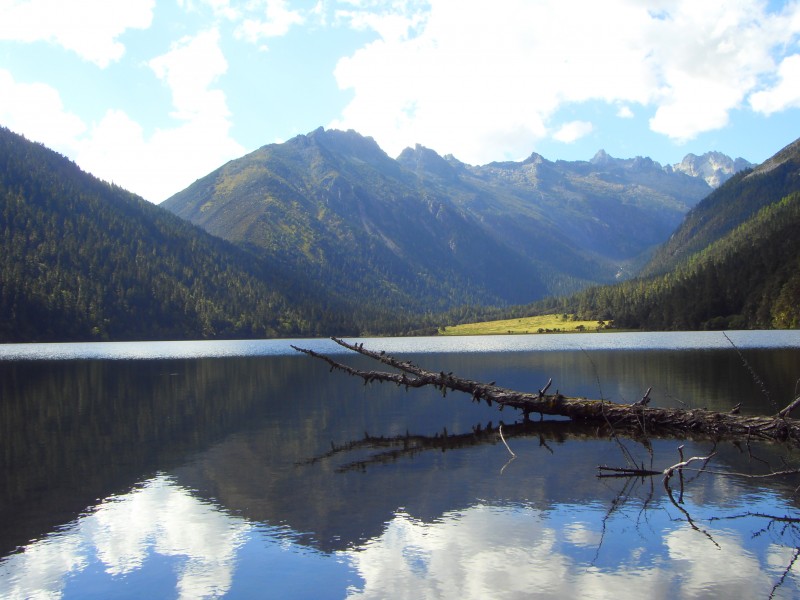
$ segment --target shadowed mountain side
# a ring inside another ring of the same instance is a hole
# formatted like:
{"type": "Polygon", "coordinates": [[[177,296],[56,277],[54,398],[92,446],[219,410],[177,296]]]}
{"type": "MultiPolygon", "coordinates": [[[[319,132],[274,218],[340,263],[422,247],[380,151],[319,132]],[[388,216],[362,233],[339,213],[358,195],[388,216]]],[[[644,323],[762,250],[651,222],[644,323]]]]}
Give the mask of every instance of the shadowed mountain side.
{"type": "Polygon", "coordinates": [[[639,277],[613,285],[591,287],[568,297],[551,298],[528,307],[517,314],[575,313],[581,319],[613,320],[615,327],[656,330],[750,329],[790,329],[800,327],[800,144],[800,140],[786,147],[762,165],[734,176],[692,209],[680,227],[656,253],[639,277]]]}
{"type": "Polygon", "coordinates": [[[755,216],[761,209],[777,202],[793,192],[800,191],[800,140],[797,140],[751,171],[742,171],[721,186],[695,206],[687,215],[685,219],[669,239],[656,253],[643,271],[644,275],[663,273],[689,261],[694,254],[703,250],[755,216]]]}
{"type": "Polygon", "coordinates": [[[442,310],[465,304],[519,304],[553,294],[561,294],[629,273],[655,245],[666,239],[688,209],[712,190],[703,179],[666,169],[648,159],[617,160],[607,156],[592,162],[549,162],[536,155],[520,163],[496,163],[476,168],[418,146],[391,160],[373,140],[352,132],[318,130],[281,144],[271,144],[227,164],[163,203],[163,207],[219,236],[260,249],[275,260],[313,279],[320,289],[337,297],[413,311],[442,310]]]}

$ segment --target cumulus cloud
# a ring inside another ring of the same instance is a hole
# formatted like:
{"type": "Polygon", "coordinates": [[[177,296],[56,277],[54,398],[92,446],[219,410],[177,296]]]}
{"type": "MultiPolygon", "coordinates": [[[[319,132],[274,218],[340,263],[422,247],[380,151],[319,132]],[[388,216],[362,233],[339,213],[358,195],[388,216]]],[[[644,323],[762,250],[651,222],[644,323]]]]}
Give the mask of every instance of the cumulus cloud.
{"type": "Polygon", "coordinates": [[[224,92],[213,85],[227,71],[227,62],[219,47],[219,34],[215,29],[176,42],[167,53],[150,61],[149,65],[155,74],[170,90],[173,110],[169,115],[180,122],[176,126],[157,130],[147,138],[141,126],[120,110],[108,110],[104,116],[76,146],[76,162],[94,174],[143,195],[146,199],[159,202],[189,185],[201,174],[211,171],[223,163],[244,153],[244,149],[230,135],[230,114],[224,92]]]}
{"type": "Polygon", "coordinates": [[[767,115],[791,108],[800,108],[800,55],[792,55],[784,59],[781,63],[777,73],[778,81],[773,87],[757,92],[750,96],[750,105],[756,111],[767,115]]]}
{"type": "Polygon", "coordinates": [[[626,105],[621,106],[617,112],[617,117],[625,119],[629,119],[634,117],[634,114],[630,107],[626,105]]]}
{"type": "Polygon", "coordinates": [[[61,598],[67,578],[88,568],[96,560],[105,572],[114,577],[123,576],[141,568],[151,553],[174,558],[177,597],[182,599],[215,598],[225,595],[231,586],[237,553],[252,526],[241,519],[229,516],[197,499],[163,475],[146,482],[129,494],[108,499],[61,533],[30,544],[23,553],[14,554],[0,564],[0,595],[4,598],[61,598]]]}
{"type": "Polygon", "coordinates": [[[27,137],[45,144],[52,148],[64,151],[69,150],[74,139],[84,133],[87,128],[84,122],[76,115],[67,111],[63,105],[59,92],[55,88],[43,83],[25,83],[16,81],[9,71],[0,68],[0,122],[14,131],[24,132],[27,137]]]}
{"type": "Polygon", "coordinates": [[[276,37],[286,35],[292,26],[302,24],[305,19],[299,11],[289,9],[285,0],[263,0],[250,6],[251,10],[256,9],[257,15],[246,18],[239,26],[236,31],[237,37],[256,44],[265,38],[276,37]]]}
{"type": "MultiPolygon", "coordinates": [[[[619,0],[597,3],[563,0],[545,0],[533,3],[522,0],[459,2],[452,0],[431,0],[425,13],[416,2],[392,3],[389,10],[353,11],[351,25],[374,30],[380,38],[339,61],[335,74],[340,88],[353,92],[352,100],[332,127],[351,128],[373,136],[391,155],[417,142],[475,163],[527,154],[539,139],[563,133],[551,126],[556,111],[565,105],[590,101],[641,105],[651,114],[650,129],[679,142],[727,125],[730,112],[746,105],[748,96],[775,72],[775,55],[785,51],[800,33],[800,4],[793,3],[782,13],[767,13],[767,4],[758,0],[741,0],[735,3],[700,3],[688,0],[672,3],[619,0]]],[[[774,95],[789,93],[789,85],[774,90],[774,95]]],[[[767,96],[753,101],[767,107],[767,96]]]]}
{"type": "Polygon", "coordinates": [[[207,115],[227,117],[228,113],[224,93],[218,89],[211,89],[212,84],[227,71],[228,64],[219,46],[220,36],[216,28],[191,37],[186,37],[173,44],[169,52],[150,61],[149,65],[158,78],[168,86],[171,92],[173,105],[175,110],[172,114],[175,118],[187,120],[207,115]]]}
{"type": "MultiPolygon", "coordinates": [[[[231,0],[178,0],[178,5],[185,10],[192,12],[198,11],[200,7],[208,7],[214,16],[235,23],[234,33],[235,37],[250,43],[259,44],[266,38],[277,37],[286,35],[294,25],[301,25],[306,21],[305,12],[301,10],[290,9],[287,0],[251,0],[247,3],[235,2],[231,0]]],[[[307,14],[314,14],[320,12],[321,7],[313,7],[307,14]]]]}
{"type": "Polygon", "coordinates": [[[553,134],[553,138],[564,143],[571,143],[587,135],[593,131],[593,127],[592,123],[585,121],[573,121],[563,125],[553,134]]]}
{"type": "Polygon", "coordinates": [[[151,25],[155,0],[82,0],[78,2],[65,2],[61,0],[0,0],[0,39],[24,42],[44,41],[54,43],[75,53],[102,68],[121,58],[125,50],[124,46],[118,39],[127,29],[146,29],[151,25]]]}

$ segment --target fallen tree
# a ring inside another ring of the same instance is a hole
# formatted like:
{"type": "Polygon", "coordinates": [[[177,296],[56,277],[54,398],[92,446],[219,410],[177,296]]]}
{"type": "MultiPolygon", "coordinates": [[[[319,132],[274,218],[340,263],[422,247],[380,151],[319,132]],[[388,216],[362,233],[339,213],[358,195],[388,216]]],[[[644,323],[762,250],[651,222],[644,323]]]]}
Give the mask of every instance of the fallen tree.
{"type": "Polygon", "coordinates": [[[788,414],[800,404],[800,396],[774,416],[756,416],[740,415],[737,407],[726,413],[697,409],[682,409],[650,407],[649,389],[637,403],[621,404],[608,401],[566,396],[558,392],[549,393],[552,380],[535,393],[516,391],[489,383],[485,383],[462,378],[450,373],[428,371],[410,362],[396,359],[383,352],[372,351],[359,344],[351,344],[341,339],[331,338],[339,345],[391,367],[399,372],[367,371],[349,366],[313,350],[292,346],[295,350],[327,362],[333,370],[338,370],[363,379],[365,384],[373,382],[388,382],[407,388],[435,387],[443,392],[458,391],[471,395],[473,401],[484,401],[501,409],[507,407],[520,410],[524,419],[529,420],[531,414],[565,417],[577,422],[633,431],[646,435],[706,435],[719,438],[729,438],[774,440],[800,445],[800,421],[790,418],[788,414]]]}

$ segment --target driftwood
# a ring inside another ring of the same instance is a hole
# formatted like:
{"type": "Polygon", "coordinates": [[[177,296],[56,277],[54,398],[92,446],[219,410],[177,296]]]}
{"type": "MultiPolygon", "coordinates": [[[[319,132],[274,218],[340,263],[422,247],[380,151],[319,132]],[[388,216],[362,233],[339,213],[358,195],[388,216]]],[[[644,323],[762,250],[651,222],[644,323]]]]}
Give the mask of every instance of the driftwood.
{"type": "Polygon", "coordinates": [[[434,387],[446,394],[447,390],[463,392],[470,395],[474,401],[484,401],[490,405],[496,404],[501,409],[507,407],[520,410],[525,420],[529,420],[531,414],[566,417],[577,423],[592,423],[602,426],[637,432],[646,435],[699,435],[723,438],[758,439],[782,441],[800,445],[800,421],[788,417],[791,410],[800,405],[800,396],[774,416],[750,416],[738,414],[738,409],[723,413],[699,409],[682,409],[649,407],[649,391],[635,404],[621,404],[608,401],[565,396],[558,392],[548,394],[552,380],[535,393],[522,392],[487,383],[462,378],[449,373],[428,371],[407,361],[400,361],[382,352],[377,352],[364,348],[362,344],[351,344],[337,338],[332,338],[337,344],[394,368],[400,372],[366,371],[354,368],[311,350],[292,346],[295,350],[325,361],[331,366],[331,370],[338,370],[363,379],[366,384],[372,382],[390,382],[408,388],[434,387]]]}

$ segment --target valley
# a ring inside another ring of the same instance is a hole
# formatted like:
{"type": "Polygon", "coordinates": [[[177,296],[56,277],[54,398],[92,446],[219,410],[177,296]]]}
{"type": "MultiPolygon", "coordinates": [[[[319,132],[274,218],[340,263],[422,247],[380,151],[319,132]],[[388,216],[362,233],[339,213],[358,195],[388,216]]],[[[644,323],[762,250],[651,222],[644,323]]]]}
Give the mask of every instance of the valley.
{"type": "Polygon", "coordinates": [[[356,132],[319,129],[281,144],[271,144],[219,167],[158,207],[80,170],[73,162],[6,129],[0,129],[0,232],[4,252],[0,264],[0,340],[39,341],[248,338],[347,335],[432,335],[458,324],[517,319],[499,332],[569,329],[528,319],[545,315],[576,315],[570,325],[596,329],[598,320],[624,328],[679,329],[797,327],[800,298],[797,193],[800,189],[800,143],[791,144],[759,167],[712,152],[666,167],[646,158],[616,159],[601,151],[589,161],[549,161],[534,152],[524,161],[469,165],[417,145],[392,159],[371,139],[356,132]]]}

